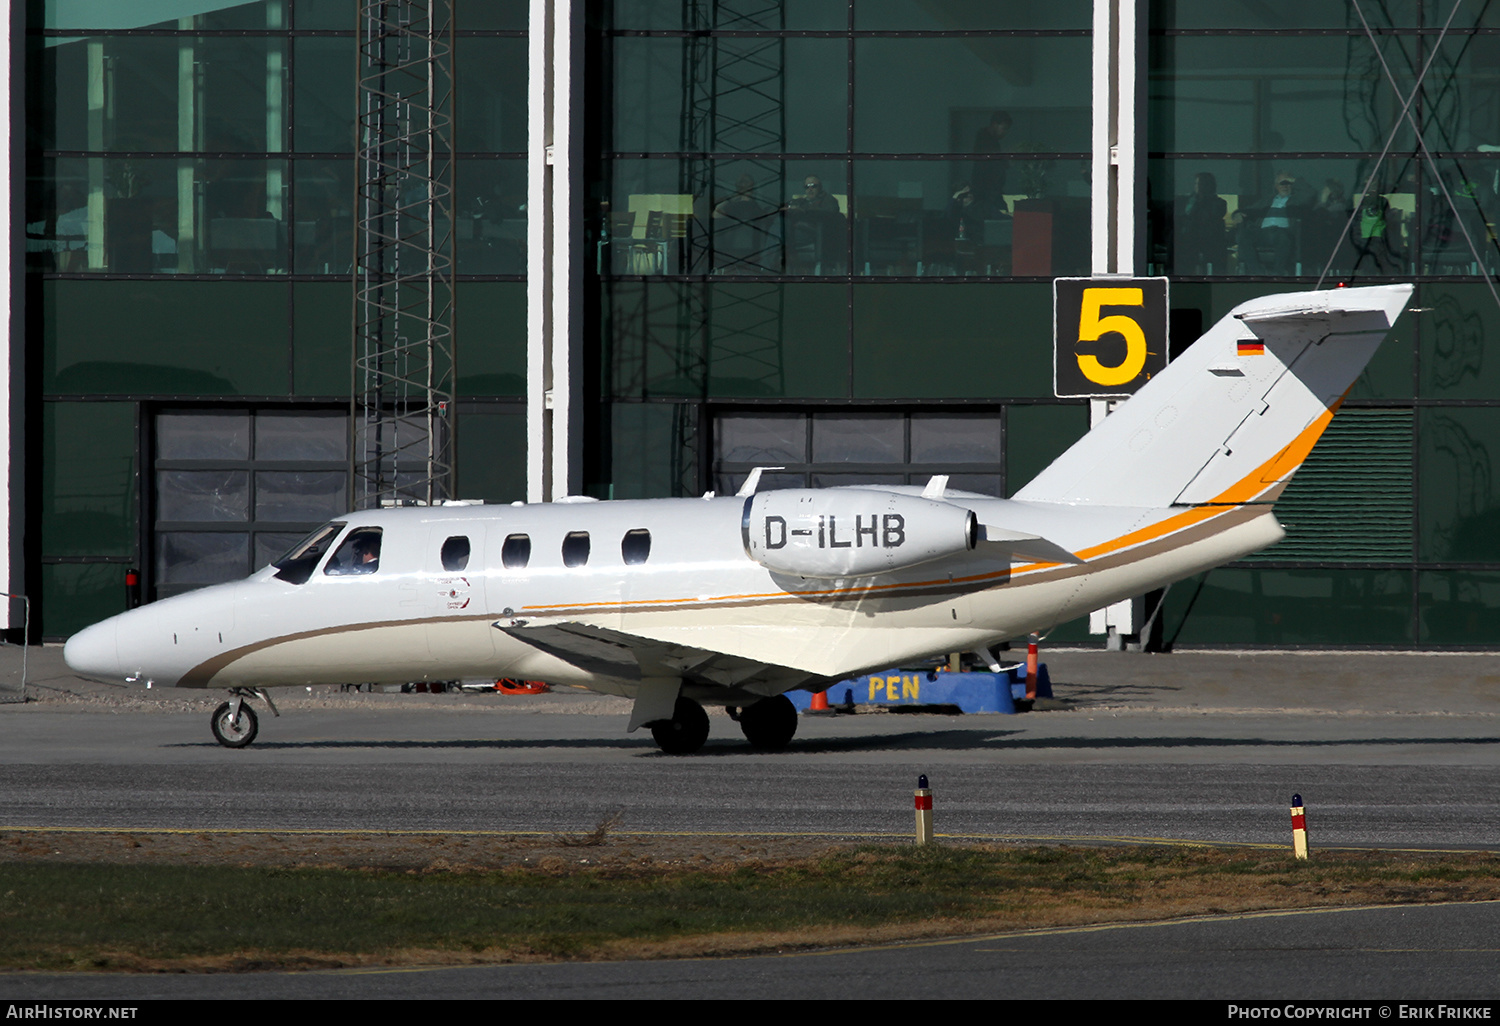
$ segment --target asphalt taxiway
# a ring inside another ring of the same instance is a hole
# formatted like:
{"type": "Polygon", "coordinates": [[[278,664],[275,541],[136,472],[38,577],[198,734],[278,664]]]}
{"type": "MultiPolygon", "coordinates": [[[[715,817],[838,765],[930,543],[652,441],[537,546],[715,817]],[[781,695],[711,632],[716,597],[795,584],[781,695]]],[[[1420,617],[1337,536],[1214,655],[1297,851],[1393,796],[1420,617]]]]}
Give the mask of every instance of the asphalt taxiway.
{"type": "MultiPolygon", "coordinates": [[[[754,753],[727,718],[715,714],[709,744],[695,757],[662,756],[645,733],[625,734],[627,702],[569,691],[534,697],[279,692],[280,718],[262,714],[260,739],[247,750],[225,750],[209,736],[208,713],[221,694],[115,688],[77,681],[51,648],[29,653],[28,703],[0,705],[0,827],[551,831],[586,829],[619,810],[625,831],[897,838],[910,835],[912,790],[920,772],[933,782],[938,833],[952,837],[1057,841],[1183,840],[1232,844],[1286,845],[1290,795],[1303,795],[1314,846],[1490,850],[1500,845],[1500,655],[1478,654],[1187,652],[1156,656],[1063,650],[1046,653],[1059,708],[1013,716],[858,715],[805,717],[789,751],[754,753]]],[[[1385,939],[1354,945],[1347,929],[1312,917],[1278,919],[1275,943],[1263,943],[1261,919],[1225,919],[1213,943],[1164,926],[1162,944],[1196,952],[1189,975],[1182,958],[1152,958],[1138,935],[1106,931],[1082,940],[1006,940],[1007,965],[1060,945],[1117,943],[1118,977],[1100,977],[1098,996],[1138,992],[1136,980],[1156,981],[1159,996],[1249,995],[1238,969],[1248,951],[1275,967],[1358,964],[1396,996],[1500,997],[1500,981],[1468,965],[1493,965],[1500,919],[1493,905],[1406,912],[1433,924],[1418,943],[1398,918],[1385,939]],[[1404,943],[1434,975],[1404,991],[1382,967],[1404,943]]],[[[631,968],[581,967],[577,996],[616,996],[646,978],[705,982],[751,968],[736,961],[631,968]]],[[[350,974],[318,974],[320,994],[418,994],[422,973],[350,981],[350,974]]],[[[450,970],[481,993],[534,996],[527,972],[450,970]]],[[[0,650],[0,685],[16,679],[16,649],[0,650]]],[[[939,992],[966,993],[962,974],[988,972],[981,957],[939,992]]],[[[989,997],[1028,993],[1024,986],[972,985],[989,997]]],[[[1377,997],[1376,991],[1332,987],[1297,993],[1377,997]]],[[[889,956],[873,952],[846,957],[873,967],[889,956]]],[[[573,970],[538,966],[538,981],[573,970]]],[[[83,996],[68,983],[46,993],[83,996]]],[[[689,981],[682,996],[711,994],[689,981]]],[[[950,950],[933,964],[955,967],[950,950]]],[[[864,997],[880,992],[851,982],[864,997]]]]}

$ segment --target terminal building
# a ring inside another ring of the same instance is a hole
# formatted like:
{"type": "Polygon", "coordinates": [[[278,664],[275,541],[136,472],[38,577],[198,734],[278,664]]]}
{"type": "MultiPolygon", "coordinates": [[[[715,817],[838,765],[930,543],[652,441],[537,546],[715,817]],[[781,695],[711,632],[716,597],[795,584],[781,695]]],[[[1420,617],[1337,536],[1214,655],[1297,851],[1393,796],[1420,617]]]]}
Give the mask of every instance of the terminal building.
{"type": "MultiPolygon", "coordinates": [[[[918,482],[946,473],[955,488],[1012,495],[1106,411],[1053,393],[1053,278],[1108,273],[1168,277],[1174,348],[1252,296],[1345,284],[1415,281],[1416,295],[1278,508],[1286,541],[1249,559],[1173,585],[1150,626],[1161,645],[1481,648],[1500,644],[1500,355],[1485,360],[1487,336],[1500,329],[1500,6],[1476,0],[842,0],[37,0],[12,6],[10,37],[11,238],[7,530],[9,592],[29,597],[32,636],[56,640],[127,606],[130,572],[144,601],[251,573],[321,522],[362,501],[360,449],[373,360],[361,335],[361,261],[380,232],[415,215],[418,174],[370,189],[370,26],[407,17],[442,24],[441,206],[424,240],[448,264],[428,296],[442,330],[425,443],[442,449],[440,495],[496,503],[580,495],[618,499],[733,491],[754,466],[775,466],[764,487],[918,482]]],[[[1053,642],[1098,642],[1087,619],[1056,627],[1053,642]]],[[[398,361],[415,316],[400,314],[384,343],[398,361]]]]}

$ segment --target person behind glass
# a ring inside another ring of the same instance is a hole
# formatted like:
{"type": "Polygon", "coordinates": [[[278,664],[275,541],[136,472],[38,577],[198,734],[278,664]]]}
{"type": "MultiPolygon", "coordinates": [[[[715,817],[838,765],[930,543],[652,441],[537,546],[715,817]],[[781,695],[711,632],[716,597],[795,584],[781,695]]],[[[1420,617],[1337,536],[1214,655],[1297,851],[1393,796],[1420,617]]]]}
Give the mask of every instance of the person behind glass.
{"type": "MultiPolygon", "coordinates": [[[[971,179],[976,201],[983,209],[1009,214],[1004,195],[1008,170],[1008,160],[991,158],[972,161],[971,179]]],[[[997,110],[991,116],[990,121],[976,132],[971,149],[974,154],[996,154],[1002,152],[1003,143],[1013,124],[1012,116],[1004,110],[997,110]]]]}
{"type": "Polygon", "coordinates": [[[1237,215],[1241,220],[1238,238],[1238,252],[1241,274],[1290,275],[1293,271],[1293,258],[1296,251],[1296,231],[1300,229],[1302,211],[1294,200],[1295,176],[1283,171],[1276,174],[1273,195],[1265,204],[1253,204],[1248,213],[1237,215]]]}
{"type": "Polygon", "coordinates": [[[812,264],[813,273],[822,273],[827,269],[822,265],[840,262],[837,255],[843,251],[846,223],[836,198],[825,191],[819,178],[809,174],[804,181],[804,193],[792,199],[786,206],[790,215],[788,257],[790,263],[812,264]]]}
{"type": "Polygon", "coordinates": [[[823,190],[821,182],[817,176],[809,175],[804,182],[804,193],[800,196],[794,197],[788,204],[788,209],[795,211],[805,211],[825,213],[840,213],[839,204],[835,197],[823,190]]]}
{"type": "Polygon", "coordinates": [[[717,270],[723,271],[750,271],[770,268],[761,266],[766,245],[764,220],[772,211],[754,198],[755,180],[747,173],[740,176],[735,185],[735,194],[717,204],[713,210],[717,270]]]}
{"type": "Polygon", "coordinates": [[[1226,216],[1228,203],[1217,193],[1216,177],[1211,173],[1201,172],[1196,175],[1194,190],[1183,205],[1177,232],[1178,244],[1176,266],[1177,272],[1194,273],[1222,273],[1226,272],[1227,238],[1226,216]]]}
{"type": "Polygon", "coordinates": [[[1377,176],[1369,183],[1365,192],[1360,196],[1356,213],[1348,229],[1355,256],[1351,272],[1363,271],[1380,274],[1396,274],[1401,266],[1401,212],[1386,199],[1383,180],[1377,176]]]}

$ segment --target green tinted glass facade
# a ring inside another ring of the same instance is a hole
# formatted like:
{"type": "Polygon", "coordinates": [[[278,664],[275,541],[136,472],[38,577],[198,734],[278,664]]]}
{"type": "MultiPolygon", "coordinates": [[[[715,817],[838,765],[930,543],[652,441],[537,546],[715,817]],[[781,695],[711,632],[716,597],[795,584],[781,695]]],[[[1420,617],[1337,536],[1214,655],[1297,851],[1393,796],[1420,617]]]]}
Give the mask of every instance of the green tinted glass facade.
{"type": "MultiPolygon", "coordinates": [[[[147,599],[260,565],[305,521],[345,504],[343,453],[278,453],[269,440],[241,454],[195,454],[185,463],[163,447],[161,427],[173,418],[274,423],[345,423],[351,387],[356,116],[355,59],[359,7],[351,0],[264,0],[210,4],[77,4],[35,3],[24,46],[28,95],[25,233],[29,361],[41,454],[31,592],[40,595],[42,632],[56,639],[125,606],[125,569],[142,569],[147,599]],[[177,508],[212,493],[228,509],[177,508]]],[[[459,335],[459,489],[464,496],[506,502],[524,495],[524,258],[527,41],[526,3],[500,0],[477,5],[460,20],[454,46],[460,91],[456,186],[459,335]]]]}
{"type": "MultiPolygon", "coordinates": [[[[681,495],[734,487],[756,461],[792,467],[771,484],[910,480],[937,471],[978,490],[1011,495],[1089,428],[1088,406],[1052,396],[1051,279],[1092,271],[1096,183],[1093,3],[956,0],[615,0],[583,4],[574,84],[582,138],[574,181],[582,276],[579,376],[584,491],[605,498],[681,495]]],[[[1166,638],[1184,645],[1496,645],[1500,635],[1500,550],[1493,450],[1500,452],[1500,373],[1484,352],[1500,321],[1500,17],[1488,6],[1405,0],[1355,6],[1340,0],[1139,3],[1135,271],[1171,278],[1173,346],[1181,346],[1245,299],[1342,282],[1416,281],[1418,292],[1283,501],[1284,544],[1171,589],[1160,621],[1166,638]]],[[[50,638],[122,607],[124,568],[172,576],[161,547],[235,534],[158,508],[193,483],[158,450],[163,417],[337,415],[350,397],[356,122],[354,0],[263,0],[194,5],[36,3],[25,41],[28,382],[38,456],[31,576],[50,638]]],[[[459,4],[455,45],[458,492],[504,502],[525,495],[527,363],[527,3],[459,4]]],[[[246,560],[259,559],[262,494],[305,494],[255,449],[218,469],[246,475],[246,560]]],[[[1087,640],[1078,622],[1053,637],[1087,640]]]]}

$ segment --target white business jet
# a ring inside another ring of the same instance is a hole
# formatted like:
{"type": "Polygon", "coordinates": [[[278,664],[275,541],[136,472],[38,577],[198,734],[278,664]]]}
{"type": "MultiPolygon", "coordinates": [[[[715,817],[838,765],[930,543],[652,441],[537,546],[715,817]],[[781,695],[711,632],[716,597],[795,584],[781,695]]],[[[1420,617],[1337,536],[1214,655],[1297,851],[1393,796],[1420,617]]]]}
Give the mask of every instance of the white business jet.
{"type": "Polygon", "coordinates": [[[776,750],[791,741],[799,719],[785,692],[948,653],[972,651],[992,665],[989,647],[1258,551],[1284,536],[1271,508],[1410,297],[1409,284],[1266,296],[1241,305],[1008,501],[949,489],[939,476],[924,488],[875,486],[759,491],[756,471],[736,496],[599,502],[575,498],[539,505],[461,505],[356,511],[320,528],[280,559],[248,578],[148,604],[83,630],[67,642],[64,659],[79,675],[190,688],[228,688],[231,698],[212,714],[212,732],[223,745],[242,748],[257,736],[257,718],[245,699],[271,700],[264,689],[277,686],[511,677],[577,685],[635,700],[628,730],[647,726],[666,753],[694,753],[710,733],[704,704],[729,707],[752,746],[776,750]]]}

